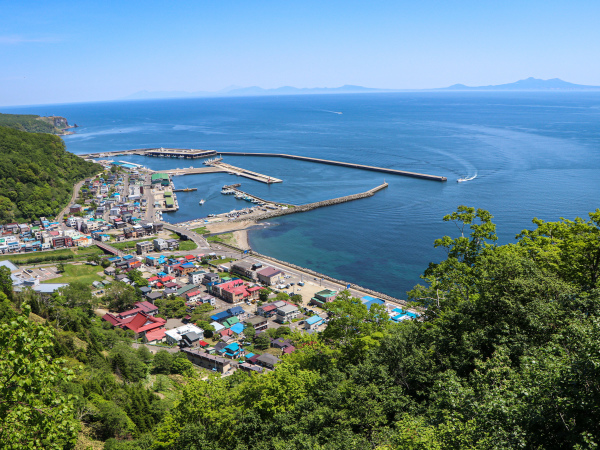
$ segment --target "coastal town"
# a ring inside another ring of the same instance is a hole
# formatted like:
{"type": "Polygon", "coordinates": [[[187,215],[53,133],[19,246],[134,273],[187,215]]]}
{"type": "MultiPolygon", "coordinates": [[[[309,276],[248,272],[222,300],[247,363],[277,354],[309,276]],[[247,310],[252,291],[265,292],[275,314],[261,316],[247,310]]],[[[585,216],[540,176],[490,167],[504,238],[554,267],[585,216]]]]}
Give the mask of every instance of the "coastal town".
{"type": "MultiPolygon", "coordinates": [[[[401,302],[292,265],[252,252],[243,233],[253,214],[287,208],[287,206],[246,197],[253,206],[242,213],[213,215],[183,224],[172,225],[162,221],[162,213],[177,207],[176,190],[168,174],[151,172],[137,164],[104,162],[105,171],[79,184],[71,202],[53,222],[43,216],[29,224],[8,223],[0,226],[0,252],[4,255],[23,256],[22,264],[4,260],[0,264],[9,268],[15,290],[31,289],[42,295],[50,295],[66,286],[64,271],[75,270],[66,281],[88,281],[95,297],[101,298],[113,285],[121,283],[135,288],[139,299],[127,310],[109,310],[100,305],[96,311],[97,316],[112,327],[131,332],[136,342],[155,352],[165,348],[172,352],[181,351],[197,367],[228,375],[239,369],[261,373],[274,369],[282,357],[295,351],[293,343],[287,336],[293,331],[311,334],[321,332],[329,324],[326,306],[346,290],[368,307],[380,304],[395,322],[419,318],[418,312],[401,302]],[[238,238],[229,243],[206,233],[211,227],[215,230],[236,230],[238,238]],[[68,257],[56,264],[48,262],[57,251],[68,257]],[[180,305],[176,312],[172,304],[180,305]]],[[[233,186],[223,186],[223,194],[243,195],[233,186]]]]}

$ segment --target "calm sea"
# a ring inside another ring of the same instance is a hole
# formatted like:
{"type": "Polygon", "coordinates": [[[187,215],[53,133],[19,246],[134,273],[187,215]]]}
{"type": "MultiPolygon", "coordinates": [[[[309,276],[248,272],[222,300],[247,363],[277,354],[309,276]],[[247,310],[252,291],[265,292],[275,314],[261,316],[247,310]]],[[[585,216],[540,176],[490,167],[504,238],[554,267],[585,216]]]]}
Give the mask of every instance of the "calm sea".
{"type": "MultiPolygon", "coordinates": [[[[268,221],[270,225],[250,232],[251,245],[258,251],[402,298],[416,283],[429,262],[442,260],[444,253],[433,248],[433,240],[444,235],[457,236],[457,228],[441,219],[462,204],[487,209],[493,213],[501,243],[511,242],[520,230],[530,227],[533,216],[548,220],[583,216],[600,206],[600,93],[457,93],[443,92],[312,96],[197,99],[74,104],[3,108],[3,112],[61,115],[80,126],[75,135],[64,137],[69,152],[82,153],[146,147],[198,148],[231,151],[290,153],[447,176],[447,184],[277,158],[227,157],[225,161],[283,179],[284,183],[270,186],[225,174],[177,177],[176,187],[198,187],[198,192],[178,194],[181,210],[164,216],[167,221],[178,222],[248,205],[218,192],[222,185],[241,181],[242,189],[264,198],[296,204],[311,202],[368,190],[386,180],[390,187],[370,198],[268,221]],[[475,177],[471,182],[457,183],[458,177],[475,177]],[[208,200],[202,208],[197,204],[200,198],[208,200]]],[[[116,159],[138,162],[154,169],[198,165],[202,162],[131,156],[116,159]]]]}

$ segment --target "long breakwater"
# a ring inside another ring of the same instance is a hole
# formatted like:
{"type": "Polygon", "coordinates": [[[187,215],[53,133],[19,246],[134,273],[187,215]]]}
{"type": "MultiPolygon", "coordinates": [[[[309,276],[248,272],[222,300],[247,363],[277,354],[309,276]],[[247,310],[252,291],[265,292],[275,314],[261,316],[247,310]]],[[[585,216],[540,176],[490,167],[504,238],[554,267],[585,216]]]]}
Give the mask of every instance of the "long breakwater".
{"type": "Polygon", "coordinates": [[[377,192],[388,187],[388,183],[384,183],[368,191],[362,193],[345,196],[323,201],[311,203],[299,206],[289,207],[286,209],[281,209],[267,212],[249,217],[238,218],[232,221],[237,222],[245,221],[249,219],[256,220],[263,220],[285,215],[309,211],[315,209],[322,207],[329,206],[346,202],[356,200],[373,196],[377,192]]]}

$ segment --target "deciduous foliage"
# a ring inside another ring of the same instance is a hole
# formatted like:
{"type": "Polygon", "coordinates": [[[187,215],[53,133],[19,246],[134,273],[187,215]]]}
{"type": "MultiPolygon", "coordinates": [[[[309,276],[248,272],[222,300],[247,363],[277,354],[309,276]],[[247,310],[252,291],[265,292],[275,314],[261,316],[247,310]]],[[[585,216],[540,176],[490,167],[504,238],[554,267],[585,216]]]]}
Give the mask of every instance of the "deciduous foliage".
{"type": "Polygon", "coordinates": [[[72,448],[76,440],[79,424],[75,419],[73,402],[65,395],[57,391],[56,386],[59,382],[73,378],[73,372],[64,366],[64,361],[51,357],[53,333],[47,326],[32,322],[28,318],[30,309],[25,307],[22,314],[7,322],[0,324],[0,440],[3,448],[21,449],[26,448],[72,448]]]}
{"type": "Polygon", "coordinates": [[[66,151],[64,143],[61,138],[47,134],[28,133],[0,126],[0,223],[16,220],[30,220],[43,216],[54,217],[69,200],[75,183],[101,170],[101,166],[85,161],[77,156],[66,151]]]}

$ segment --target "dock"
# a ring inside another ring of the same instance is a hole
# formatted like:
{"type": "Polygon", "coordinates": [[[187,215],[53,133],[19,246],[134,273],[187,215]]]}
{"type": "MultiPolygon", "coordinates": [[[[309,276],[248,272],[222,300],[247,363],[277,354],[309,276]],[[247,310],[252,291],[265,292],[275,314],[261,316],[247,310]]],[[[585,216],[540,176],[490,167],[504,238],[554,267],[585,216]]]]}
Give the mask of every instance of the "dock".
{"type": "Polygon", "coordinates": [[[346,167],[381,172],[396,175],[405,176],[441,182],[447,181],[447,177],[419,173],[394,169],[345,162],[329,160],[317,158],[286,154],[270,153],[233,152],[218,152],[222,155],[235,156],[248,156],[271,157],[278,157],[319,163],[346,167]]]}
{"type": "Polygon", "coordinates": [[[124,150],[117,150],[85,154],[77,155],[85,159],[97,159],[125,155],[133,155],[157,157],[175,158],[184,159],[196,159],[209,157],[217,154],[216,150],[187,149],[165,148],[147,148],[124,150]]]}

